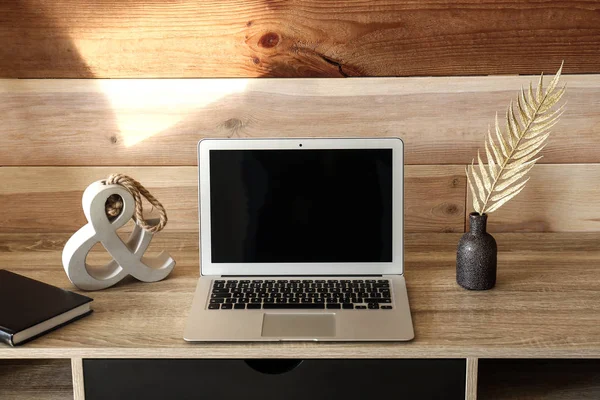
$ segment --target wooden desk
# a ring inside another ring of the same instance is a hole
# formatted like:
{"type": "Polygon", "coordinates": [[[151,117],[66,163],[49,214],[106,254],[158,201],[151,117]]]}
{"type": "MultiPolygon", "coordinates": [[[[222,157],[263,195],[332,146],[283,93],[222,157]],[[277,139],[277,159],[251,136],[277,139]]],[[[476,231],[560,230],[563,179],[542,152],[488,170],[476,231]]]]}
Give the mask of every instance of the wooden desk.
{"type": "MultiPolygon", "coordinates": [[[[0,346],[0,359],[71,359],[76,394],[82,394],[82,359],[107,358],[292,358],[296,359],[321,358],[467,358],[467,391],[472,399],[476,389],[478,360],[505,358],[577,358],[600,359],[600,235],[593,233],[495,234],[499,247],[498,284],[494,290],[473,293],[462,289],[455,284],[455,250],[460,234],[409,233],[406,238],[406,274],[416,338],[409,343],[308,343],[188,344],[181,337],[198,275],[198,238],[196,233],[171,233],[167,230],[156,237],[153,250],[168,249],[178,263],[172,275],[163,282],[145,284],[129,278],[109,290],[89,293],[94,299],[92,315],[18,348],[0,346]]],[[[0,239],[0,265],[12,271],[68,289],[74,289],[62,270],[60,254],[69,234],[1,234],[0,239]]],[[[60,361],[50,361],[46,364],[35,361],[35,371],[46,368],[47,373],[66,373],[60,361]]],[[[25,361],[0,361],[0,393],[2,393],[2,366],[26,365],[25,361]]],[[[600,363],[585,370],[600,379],[600,363]]],[[[91,253],[92,260],[104,257],[102,251],[91,253]]],[[[594,386],[595,394],[600,395],[600,387],[594,386]]],[[[10,381],[10,373],[3,376],[10,381]]]]}

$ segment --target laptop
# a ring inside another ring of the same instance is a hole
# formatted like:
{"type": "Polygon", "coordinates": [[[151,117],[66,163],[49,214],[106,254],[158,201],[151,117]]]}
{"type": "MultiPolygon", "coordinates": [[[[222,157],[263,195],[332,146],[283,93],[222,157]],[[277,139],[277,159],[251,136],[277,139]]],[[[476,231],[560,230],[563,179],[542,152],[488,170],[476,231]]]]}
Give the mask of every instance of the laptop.
{"type": "Polygon", "coordinates": [[[198,143],[199,177],[200,274],[183,337],[189,342],[226,341],[404,341],[413,339],[414,334],[404,276],[403,249],[403,142],[396,138],[310,139],[205,139],[198,143]]]}

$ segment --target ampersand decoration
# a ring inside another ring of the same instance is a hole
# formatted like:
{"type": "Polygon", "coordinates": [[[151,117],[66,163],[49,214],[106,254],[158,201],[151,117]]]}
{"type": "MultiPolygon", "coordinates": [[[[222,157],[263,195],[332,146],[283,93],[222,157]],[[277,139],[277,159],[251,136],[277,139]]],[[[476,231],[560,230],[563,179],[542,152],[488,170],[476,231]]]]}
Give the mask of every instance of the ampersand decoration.
{"type": "Polygon", "coordinates": [[[88,223],[77,231],[67,242],[63,250],[62,258],[63,266],[70,281],[82,290],[98,290],[107,288],[121,281],[125,276],[130,275],[143,282],[155,282],[163,279],[174,269],[175,261],[164,251],[156,257],[143,256],[154,234],[164,228],[167,222],[166,212],[162,204],[137,181],[125,175],[113,173],[108,179],[94,182],[85,189],[82,199],[82,206],[88,223]],[[91,268],[86,261],[87,255],[94,245],[100,241],[113,259],[105,265],[91,268]],[[144,220],[143,215],[142,196],[161,214],[159,219],[144,220]],[[134,217],[135,225],[127,241],[123,242],[116,231],[134,217]]]}

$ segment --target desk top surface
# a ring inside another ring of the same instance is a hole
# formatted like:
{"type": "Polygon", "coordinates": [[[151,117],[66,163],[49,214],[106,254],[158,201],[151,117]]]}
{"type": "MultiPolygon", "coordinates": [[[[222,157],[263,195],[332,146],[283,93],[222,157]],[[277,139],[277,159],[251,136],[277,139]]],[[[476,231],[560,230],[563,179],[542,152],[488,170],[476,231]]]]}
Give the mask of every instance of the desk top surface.
{"type": "MultiPolygon", "coordinates": [[[[442,358],[467,357],[564,358],[575,357],[600,358],[600,235],[587,233],[535,234],[515,233],[495,234],[499,249],[497,286],[493,290],[477,292],[464,290],[455,283],[455,251],[460,234],[408,234],[405,243],[406,277],[416,337],[411,343],[236,343],[190,344],[181,339],[199,273],[197,233],[169,232],[156,235],[150,250],[168,250],[178,263],[173,273],[163,282],[143,283],[129,277],[111,289],[86,294],[93,298],[93,314],[18,348],[0,345],[0,358],[265,358],[442,358]]],[[[70,290],[75,289],[68,280],[61,267],[61,250],[69,234],[0,234],[0,267],[70,290]]],[[[99,251],[91,253],[90,258],[101,259],[104,254],[99,251]]]]}

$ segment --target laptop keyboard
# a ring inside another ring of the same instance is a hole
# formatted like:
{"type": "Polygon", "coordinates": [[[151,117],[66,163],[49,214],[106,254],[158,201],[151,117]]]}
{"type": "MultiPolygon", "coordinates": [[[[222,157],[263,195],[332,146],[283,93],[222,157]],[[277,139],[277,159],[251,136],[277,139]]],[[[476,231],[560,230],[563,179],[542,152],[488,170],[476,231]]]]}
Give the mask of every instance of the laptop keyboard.
{"type": "Polygon", "coordinates": [[[208,309],[212,310],[293,309],[316,309],[375,310],[380,309],[387,310],[392,309],[393,302],[389,280],[385,279],[324,279],[320,280],[306,279],[301,280],[295,279],[246,280],[224,279],[222,280],[213,280],[208,309]]]}

